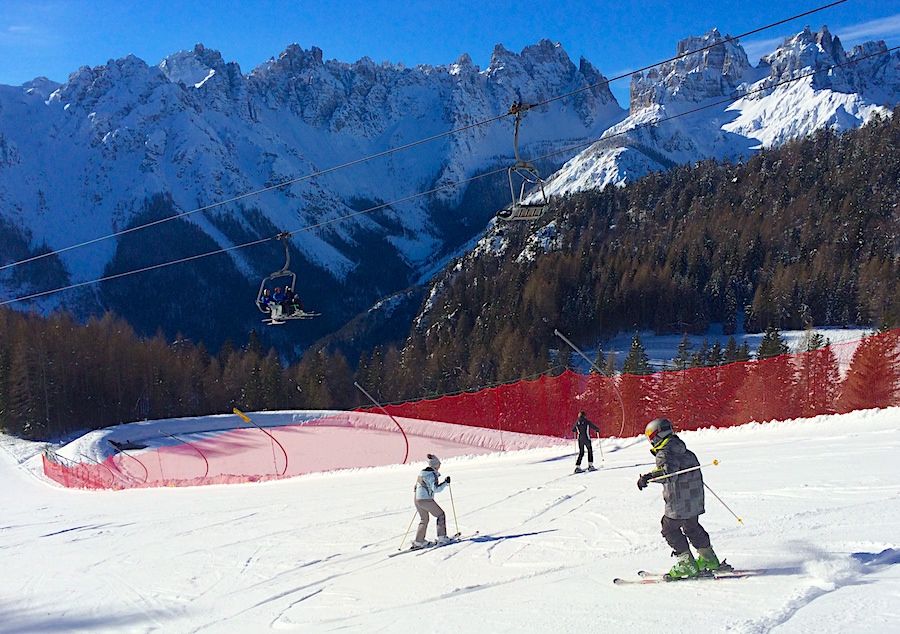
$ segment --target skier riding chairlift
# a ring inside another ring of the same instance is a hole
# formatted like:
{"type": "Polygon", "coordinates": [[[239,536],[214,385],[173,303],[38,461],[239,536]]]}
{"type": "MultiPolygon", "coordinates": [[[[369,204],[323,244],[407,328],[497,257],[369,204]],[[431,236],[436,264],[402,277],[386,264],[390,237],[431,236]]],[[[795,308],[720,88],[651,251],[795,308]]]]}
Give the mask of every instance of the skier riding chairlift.
{"type": "Polygon", "coordinates": [[[516,159],[516,163],[508,168],[508,175],[512,200],[510,205],[497,213],[497,217],[503,220],[533,220],[539,218],[548,208],[549,202],[543,187],[543,182],[537,169],[530,163],[521,159],[518,148],[519,126],[522,113],[532,107],[515,101],[510,109],[510,113],[515,115],[514,151],[516,159]],[[538,202],[524,202],[529,198],[537,197],[537,191],[525,191],[531,186],[537,186],[541,192],[538,202]],[[516,191],[516,179],[521,181],[518,193],[516,191]]]}
{"type": "Polygon", "coordinates": [[[275,237],[284,243],[286,260],[284,266],[262,280],[256,300],[256,304],[260,311],[270,316],[263,322],[269,325],[279,325],[284,324],[286,320],[303,319],[310,319],[320,314],[305,311],[301,302],[293,290],[296,286],[296,274],[289,269],[290,259],[287,240],[291,234],[287,232],[282,232],[275,237]],[[274,292],[269,289],[276,280],[280,280],[284,277],[283,292],[282,285],[274,286],[274,292]]]}

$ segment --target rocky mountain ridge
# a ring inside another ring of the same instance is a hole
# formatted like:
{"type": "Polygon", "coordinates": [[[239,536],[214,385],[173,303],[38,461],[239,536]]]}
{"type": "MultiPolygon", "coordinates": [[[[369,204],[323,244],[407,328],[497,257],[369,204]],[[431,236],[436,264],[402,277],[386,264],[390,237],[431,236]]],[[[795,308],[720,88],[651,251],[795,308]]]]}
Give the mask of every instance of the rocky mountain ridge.
{"type": "Polygon", "coordinates": [[[224,251],[210,266],[178,265],[151,278],[135,276],[135,290],[108,282],[50,295],[23,306],[45,311],[62,306],[84,317],[112,308],[145,332],[179,333],[217,347],[226,337],[239,341],[259,320],[252,303],[258,279],[283,265],[283,253],[277,243],[242,249],[236,247],[290,230],[291,264],[324,317],[311,326],[267,339],[297,353],[393,294],[422,298],[404,289],[428,279],[449,257],[468,249],[482,234],[489,245],[496,228],[488,222],[510,197],[504,174],[453,186],[510,164],[513,158],[511,102],[538,104],[523,119],[519,148],[526,158],[561,152],[546,191],[554,195],[625,183],[651,171],[708,158],[736,159],[826,126],[839,130],[859,125],[900,100],[900,53],[888,52],[883,42],[869,42],[847,53],[824,26],[817,33],[805,28],[753,67],[740,44],[714,30],[678,43],[679,59],[632,77],[630,112],[617,105],[600,72],[583,58],[576,67],[560,45],[544,40],[516,54],[498,45],[486,70],[478,69],[466,54],[448,66],[403,66],[363,59],[353,63],[325,60],[320,49],[295,46],[247,73],[203,45],[171,55],[154,67],[131,55],[95,68],[81,67],[62,86],[40,78],[21,87],[0,86],[0,237],[7,247],[0,267],[49,251],[60,252],[34,265],[0,269],[0,297],[17,297],[213,251],[224,251]],[[156,238],[152,228],[97,242],[99,238],[184,213],[156,238]],[[197,291],[210,298],[209,313],[191,310],[197,291]],[[831,71],[784,85],[778,82],[834,67],[831,71]],[[565,148],[581,147],[599,139],[579,155],[565,148]],[[85,241],[89,247],[64,250],[85,241]]]}
{"type": "Polygon", "coordinates": [[[889,117],[892,107],[900,101],[900,51],[889,52],[884,42],[868,42],[847,53],[839,39],[824,26],[816,33],[808,28],[785,41],[754,68],[739,42],[713,29],[701,37],[688,37],[677,44],[677,60],[632,76],[629,117],[607,130],[599,141],[569,161],[554,177],[546,190],[557,195],[629,182],[651,171],[709,158],[739,160],[761,148],[777,145],[825,127],[840,131],[860,126],[876,114],[889,117]]]}

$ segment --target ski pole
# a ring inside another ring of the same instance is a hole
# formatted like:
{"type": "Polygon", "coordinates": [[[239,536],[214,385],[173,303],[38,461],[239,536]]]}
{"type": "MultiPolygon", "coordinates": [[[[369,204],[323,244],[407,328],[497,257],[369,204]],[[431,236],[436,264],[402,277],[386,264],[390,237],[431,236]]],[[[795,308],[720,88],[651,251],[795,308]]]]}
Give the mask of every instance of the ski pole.
{"type": "Polygon", "coordinates": [[[708,489],[719,502],[723,504],[728,511],[737,519],[739,523],[742,523],[742,518],[738,517],[710,487],[704,482],[704,486],[708,489]]]}
{"type": "Polygon", "coordinates": [[[715,466],[719,464],[719,460],[713,460],[712,462],[704,465],[700,465],[693,467],[684,469],[671,473],[659,476],[648,480],[648,482],[657,482],[664,479],[677,475],[697,470],[707,466],[715,466]]]}
{"type": "Polygon", "coordinates": [[[452,492],[452,486],[448,482],[448,489],[450,493],[451,500],[451,504],[453,512],[457,535],[461,534],[460,533],[458,525],[457,517],[455,509],[455,505],[452,492]]]}
{"type": "Polygon", "coordinates": [[[402,550],[403,544],[405,541],[411,529],[412,524],[415,518],[418,513],[414,511],[414,514],[409,524],[408,528],[401,541],[400,548],[399,546],[398,550],[402,550]]]}
{"type": "Polygon", "coordinates": [[[597,441],[598,439],[598,447],[600,451],[601,458],[601,462],[604,462],[605,460],[603,453],[602,444],[600,436],[598,431],[597,441]]]}

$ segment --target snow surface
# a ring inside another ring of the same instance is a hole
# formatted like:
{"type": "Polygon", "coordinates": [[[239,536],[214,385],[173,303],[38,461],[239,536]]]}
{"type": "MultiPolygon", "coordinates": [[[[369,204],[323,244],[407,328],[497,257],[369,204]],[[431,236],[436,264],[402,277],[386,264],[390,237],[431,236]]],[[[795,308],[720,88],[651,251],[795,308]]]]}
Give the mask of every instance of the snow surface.
{"type": "MultiPolygon", "coordinates": [[[[413,518],[412,485],[423,462],[314,474],[263,483],[92,492],[64,489],[46,480],[40,472],[40,445],[0,435],[0,479],[5,501],[0,528],[0,632],[263,632],[267,631],[636,632],[896,632],[900,624],[900,492],[896,479],[898,408],[681,434],[703,463],[720,462],[704,469],[705,482],[742,521],[710,495],[703,521],[720,556],[741,567],[768,568],[766,576],[721,582],[703,581],[650,586],[613,586],[613,577],[634,577],[638,569],[665,570],[673,562],[658,530],[663,507],[659,486],[639,492],[634,481],[653,464],[647,443],[641,438],[595,440],[597,472],[572,476],[574,446],[560,446],[445,458],[441,473],[452,476],[452,489],[439,495],[451,532],[478,533],[473,540],[439,549],[396,556],[413,518]]],[[[330,451],[341,454],[349,443],[366,445],[371,431],[318,426],[317,434],[342,433],[330,451]]]]}

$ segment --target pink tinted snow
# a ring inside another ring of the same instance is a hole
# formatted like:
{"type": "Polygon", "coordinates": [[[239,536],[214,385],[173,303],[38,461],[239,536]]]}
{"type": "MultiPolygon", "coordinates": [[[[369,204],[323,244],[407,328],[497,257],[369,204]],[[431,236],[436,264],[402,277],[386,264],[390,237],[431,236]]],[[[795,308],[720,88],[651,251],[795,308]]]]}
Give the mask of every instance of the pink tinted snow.
{"type": "Polygon", "coordinates": [[[210,418],[205,419],[204,429],[196,428],[201,419],[185,419],[131,424],[94,432],[57,452],[64,460],[43,459],[45,474],[67,487],[92,488],[125,488],[198,485],[269,480],[318,472],[424,462],[429,452],[444,458],[549,446],[567,442],[560,439],[406,418],[393,418],[380,414],[357,412],[324,412],[314,417],[281,412],[250,414],[253,425],[247,425],[237,416],[216,417],[218,424],[210,428],[210,418]],[[114,450],[110,441],[146,446],[142,449],[114,450]],[[299,422],[276,424],[300,418],[299,422]]]}

